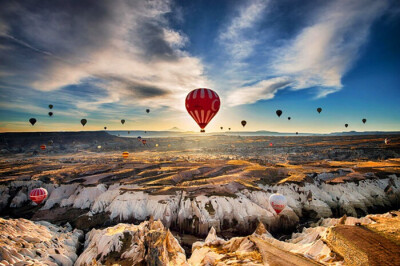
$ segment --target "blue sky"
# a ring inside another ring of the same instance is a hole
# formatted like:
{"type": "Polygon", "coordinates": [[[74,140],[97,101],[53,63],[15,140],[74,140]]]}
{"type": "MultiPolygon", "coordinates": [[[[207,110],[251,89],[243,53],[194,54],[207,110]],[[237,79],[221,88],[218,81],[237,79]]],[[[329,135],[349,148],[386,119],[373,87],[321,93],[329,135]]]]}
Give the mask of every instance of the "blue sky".
{"type": "Polygon", "coordinates": [[[194,88],[207,87],[216,91],[220,96],[222,104],[220,111],[207,127],[206,131],[216,131],[222,126],[236,130],[263,130],[293,132],[330,132],[345,131],[344,124],[349,123],[347,130],[367,131],[378,130],[400,130],[400,5],[395,0],[313,1],[272,0],[268,1],[121,1],[3,1],[0,6],[0,131],[36,131],[81,130],[80,119],[85,118],[89,121],[84,130],[119,129],[165,130],[176,126],[185,130],[199,131],[198,127],[184,108],[184,98],[194,88]],[[39,121],[33,128],[27,121],[33,116],[39,121]],[[49,104],[54,104],[53,117],[47,117],[49,104]],[[277,109],[284,110],[280,119],[274,114],[277,109]],[[239,123],[243,119],[248,121],[244,129],[239,123]],[[321,115],[316,112],[317,106],[323,108],[321,115]],[[119,122],[121,118],[127,120],[123,127],[119,122]],[[362,117],[367,119],[365,126],[361,121],[362,117]],[[151,108],[150,115],[144,111],[151,108]]]}

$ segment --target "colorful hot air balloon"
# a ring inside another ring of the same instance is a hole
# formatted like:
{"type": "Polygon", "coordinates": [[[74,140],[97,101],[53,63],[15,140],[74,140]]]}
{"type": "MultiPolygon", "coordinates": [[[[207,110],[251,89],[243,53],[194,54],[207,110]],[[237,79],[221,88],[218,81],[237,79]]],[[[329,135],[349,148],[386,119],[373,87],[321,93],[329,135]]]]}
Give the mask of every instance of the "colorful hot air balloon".
{"type": "Polygon", "coordinates": [[[86,119],[81,119],[81,123],[84,127],[86,125],[87,121],[86,119]]]}
{"type": "Polygon", "coordinates": [[[273,145],[272,141],[270,144],[269,142],[269,146],[272,147],[273,145]]]}
{"type": "Polygon", "coordinates": [[[52,109],[53,107],[53,105],[51,103],[48,107],[50,108],[48,109],[52,109]]]}
{"type": "Polygon", "coordinates": [[[129,152],[126,152],[126,151],[122,153],[122,157],[124,158],[128,158],[129,154],[129,152]]]}
{"type": "Polygon", "coordinates": [[[150,111],[150,109],[146,109],[146,112],[149,113],[150,111]]]}
{"type": "Polygon", "coordinates": [[[366,123],[367,119],[363,118],[362,121],[364,124],[366,123]]]}
{"type": "Polygon", "coordinates": [[[50,117],[53,116],[53,112],[49,112],[48,114],[50,117]]]}
{"type": "Polygon", "coordinates": [[[33,127],[33,125],[38,121],[34,118],[30,118],[29,121],[33,127]]]}
{"type": "Polygon", "coordinates": [[[31,190],[29,194],[30,199],[34,202],[39,205],[41,203],[47,198],[48,193],[46,189],[44,188],[36,188],[32,190],[31,190]]]}
{"type": "Polygon", "coordinates": [[[199,126],[201,128],[201,132],[205,132],[205,128],[207,125],[217,113],[220,107],[220,99],[217,93],[210,89],[203,88],[199,88],[192,91],[187,95],[185,103],[186,108],[188,112],[196,122],[199,126]]]}
{"type": "Polygon", "coordinates": [[[42,150],[46,150],[46,145],[42,144],[41,146],[40,144],[40,149],[42,150]]]}
{"type": "Polygon", "coordinates": [[[269,202],[271,206],[276,212],[278,215],[286,206],[287,202],[286,197],[280,194],[272,194],[269,198],[269,202]]]}
{"type": "Polygon", "coordinates": [[[103,147],[100,145],[98,145],[97,148],[100,149],[103,147]]]}
{"type": "Polygon", "coordinates": [[[317,112],[320,113],[321,113],[322,109],[323,108],[318,107],[320,108],[317,108],[317,112]]]}
{"type": "Polygon", "coordinates": [[[245,120],[244,120],[243,121],[242,119],[241,124],[244,128],[247,123],[245,120]]]}
{"type": "Polygon", "coordinates": [[[385,138],[384,142],[387,146],[391,141],[389,138],[385,138]]]}
{"type": "Polygon", "coordinates": [[[345,124],[346,129],[348,126],[348,124],[345,124]]]}
{"type": "Polygon", "coordinates": [[[291,117],[288,117],[288,120],[291,120],[291,117]]]}
{"type": "Polygon", "coordinates": [[[281,110],[277,110],[276,113],[278,116],[279,118],[282,114],[282,111],[281,110]]]}
{"type": "Polygon", "coordinates": [[[124,124],[125,122],[124,118],[123,120],[122,118],[121,123],[124,124]]]}

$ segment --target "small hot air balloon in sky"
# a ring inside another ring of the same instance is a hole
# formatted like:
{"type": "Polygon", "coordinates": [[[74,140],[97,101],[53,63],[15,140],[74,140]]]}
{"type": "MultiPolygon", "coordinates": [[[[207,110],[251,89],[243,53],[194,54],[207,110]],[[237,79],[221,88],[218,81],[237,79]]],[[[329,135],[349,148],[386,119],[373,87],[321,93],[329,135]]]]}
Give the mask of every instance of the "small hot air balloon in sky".
{"type": "Polygon", "coordinates": [[[126,152],[126,151],[122,153],[123,158],[128,158],[129,154],[129,152],[126,152]]]}
{"type": "Polygon", "coordinates": [[[244,128],[247,123],[245,120],[244,120],[243,121],[242,119],[241,124],[244,128]]]}
{"type": "Polygon", "coordinates": [[[298,132],[296,132],[296,135],[298,135],[298,132]]]}
{"type": "Polygon", "coordinates": [[[218,112],[220,107],[220,99],[217,93],[210,89],[204,88],[200,88],[192,91],[187,95],[185,102],[185,106],[188,112],[196,122],[200,126],[201,132],[205,132],[205,128],[212,119],[218,112]]]}
{"type": "Polygon", "coordinates": [[[124,124],[125,122],[124,118],[123,120],[122,118],[121,123],[124,124]]]}
{"type": "Polygon", "coordinates": [[[279,118],[282,114],[282,111],[281,110],[277,110],[276,113],[278,116],[279,118]]]}
{"type": "Polygon", "coordinates": [[[149,113],[150,111],[150,109],[146,109],[146,112],[149,113]]]}
{"type": "Polygon", "coordinates": [[[51,103],[48,107],[50,108],[48,109],[52,109],[53,107],[53,105],[51,103]]]}
{"type": "Polygon", "coordinates": [[[34,118],[30,118],[29,121],[30,122],[32,126],[36,123],[37,120],[34,118]]]}
{"type": "Polygon", "coordinates": [[[363,118],[362,121],[364,124],[366,123],[367,119],[363,118]]]}
{"type": "Polygon", "coordinates": [[[44,188],[36,188],[32,190],[31,190],[29,194],[30,199],[34,202],[39,205],[41,203],[47,198],[48,193],[46,189],[44,188]]]}
{"type": "Polygon", "coordinates": [[[223,127],[220,127],[221,130],[223,130],[223,127]]]}
{"type": "Polygon", "coordinates": [[[348,124],[345,124],[346,129],[348,126],[348,124]]]}
{"type": "Polygon", "coordinates": [[[232,128],[228,128],[229,132],[231,129],[232,128]]]}
{"type": "Polygon", "coordinates": [[[81,123],[84,127],[86,125],[87,121],[86,119],[81,119],[81,123]]]}
{"type": "Polygon", "coordinates": [[[104,130],[108,129],[106,128],[108,127],[104,127],[104,130]]]}
{"type": "Polygon", "coordinates": [[[276,212],[278,215],[286,206],[287,202],[286,197],[280,194],[272,194],[269,198],[269,202],[271,206],[276,212]]]}
{"type": "Polygon", "coordinates": [[[145,145],[146,145],[147,141],[146,139],[142,139],[142,144],[145,145]]]}
{"type": "Polygon", "coordinates": [[[272,147],[273,145],[272,141],[270,144],[269,142],[269,146],[272,147]]]}
{"type": "Polygon", "coordinates": [[[53,116],[53,112],[49,112],[48,114],[51,118],[53,116]]]}
{"type": "Polygon", "coordinates": [[[288,120],[291,120],[291,117],[288,117],[288,120]]]}
{"type": "Polygon", "coordinates": [[[321,113],[322,109],[320,106],[318,109],[317,107],[317,112],[320,113],[321,113]]]}
{"type": "Polygon", "coordinates": [[[41,146],[40,144],[40,149],[42,150],[46,150],[46,145],[42,144],[41,146]]]}

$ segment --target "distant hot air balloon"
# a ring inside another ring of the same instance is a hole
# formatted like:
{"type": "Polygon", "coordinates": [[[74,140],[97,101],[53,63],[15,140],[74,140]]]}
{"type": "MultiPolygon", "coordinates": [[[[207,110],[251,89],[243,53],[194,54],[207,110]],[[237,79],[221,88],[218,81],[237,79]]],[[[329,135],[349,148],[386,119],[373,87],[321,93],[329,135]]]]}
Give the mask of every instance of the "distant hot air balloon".
{"type": "Polygon", "coordinates": [[[129,152],[126,152],[126,151],[122,153],[123,158],[128,158],[129,154],[129,152]]]}
{"type": "Polygon", "coordinates": [[[86,119],[81,119],[81,123],[84,127],[86,125],[87,121],[86,119]]]}
{"type": "Polygon", "coordinates": [[[272,194],[269,198],[269,202],[271,206],[276,212],[278,215],[286,206],[287,202],[286,197],[280,194],[272,194]]]}
{"type": "Polygon", "coordinates": [[[34,118],[30,118],[29,121],[30,122],[32,126],[36,123],[37,120],[34,118]]]}
{"type": "Polygon", "coordinates": [[[220,98],[216,92],[210,89],[204,88],[200,88],[192,91],[186,96],[185,104],[187,111],[201,128],[201,132],[205,132],[205,128],[207,125],[217,113],[220,107],[220,98]]]}
{"type": "Polygon", "coordinates": [[[29,194],[30,199],[34,202],[39,205],[41,203],[47,198],[48,193],[46,189],[44,188],[36,188],[32,190],[31,190],[29,194]]]}
{"type": "Polygon", "coordinates": [[[100,145],[98,145],[97,148],[100,149],[103,147],[100,145]]]}
{"type": "Polygon", "coordinates": [[[104,127],[104,130],[108,129],[106,128],[108,127],[104,127]]]}
{"type": "Polygon", "coordinates": [[[155,144],[155,147],[158,147],[159,145],[160,144],[155,144]]]}
{"type": "Polygon", "coordinates": [[[223,127],[220,127],[221,130],[223,130],[223,127]]]}
{"type": "Polygon", "coordinates": [[[150,111],[150,109],[146,109],[146,112],[149,113],[150,111]]]}
{"type": "Polygon", "coordinates": [[[366,123],[367,119],[363,118],[362,121],[364,124],[366,123]]]}
{"type": "Polygon", "coordinates": [[[53,145],[53,140],[49,140],[48,143],[49,145],[53,145]]]}
{"type": "Polygon", "coordinates": [[[298,135],[298,132],[296,132],[296,135],[298,135]]]}
{"type": "Polygon", "coordinates": [[[52,109],[53,107],[53,105],[51,103],[48,107],[50,108],[48,109],[52,109]]]}
{"type": "Polygon", "coordinates": [[[145,134],[147,134],[147,131],[144,131],[145,134]]]}
{"type": "Polygon", "coordinates": [[[130,131],[128,131],[128,134],[130,134],[130,131]]]}
{"type": "Polygon", "coordinates": [[[229,132],[231,129],[232,128],[228,128],[229,132]]]}
{"type": "Polygon", "coordinates": [[[48,114],[50,117],[53,116],[53,112],[49,112],[48,114]]]}
{"type": "Polygon", "coordinates": [[[276,113],[278,116],[279,118],[282,114],[282,111],[281,110],[277,110],[276,113]]]}
{"type": "Polygon", "coordinates": [[[125,122],[124,118],[123,120],[122,118],[121,123],[124,124],[125,122]]]}
{"type": "Polygon", "coordinates": [[[41,146],[40,144],[40,149],[42,150],[46,150],[46,145],[42,144],[41,146]]]}
{"type": "Polygon", "coordinates": [[[291,120],[291,117],[288,117],[288,120],[291,120]]]}
{"type": "Polygon", "coordinates": [[[348,124],[345,124],[346,129],[348,126],[348,124]]]}
{"type": "Polygon", "coordinates": [[[141,141],[142,137],[141,139],[141,136],[139,136],[137,137],[138,141],[141,141]]]}
{"type": "Polygon", "coordinates": [[[142,139],[142,144],[145,145],[146,145],[147,141],[146,139],[142,139]]]}
{"type": "Polygon", "coordinates": [[[244,120],[243,121],[242,119],[241,124],[244,128],[247,123],[245,120],[244,120]]]}
{"type": "Polygon", "coordinates": [[[317,112],[320,113],[321,113],[322,109],[320,106],[318,109],[317,107],[317,112]]]}
{"type": "Polygon", "coordinates": [[[391,141],[389,138],[385,138],[384,142],[387,146],[391,141]]]}
{"type": "Polygon", "coordinates": [[[273,145],[272,141],[270,144],[269,142],[269,146],[272,147],[273,145]]]}

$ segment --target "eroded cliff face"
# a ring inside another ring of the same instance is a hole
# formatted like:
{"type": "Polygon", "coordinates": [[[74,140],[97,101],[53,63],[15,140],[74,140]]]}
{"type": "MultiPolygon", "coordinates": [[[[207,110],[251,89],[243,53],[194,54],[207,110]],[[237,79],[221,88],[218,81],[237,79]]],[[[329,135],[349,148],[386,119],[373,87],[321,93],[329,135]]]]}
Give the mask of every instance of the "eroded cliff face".
{"type": "Polygon", "coordinates": [[[178,191],[171,195],[155,195],[141,191],[136,185],[124,185],[114,184],[109,186],[102,184],[95,186],[87,186],[75,184],[58,185],[44,184],[40,181],[24,181],[12,182],[9,187],[0,187],[4,207],[16,211],[20,209],[24,210],[31,206],[31,210],[36,210],[32,219],[39,220],[44,219],[54,222],[62,222],[64,218],[69,220],[72,224],[86,230],[96,227],[102,227],[121,222],[133,222],[138,223],[146,220],[151,216],[160,221],[167,227],[182,232],[205,236],[212,226],[218,233],[227,230],[234,233],[249,234],[254,231],[259,221],[263,222],[271,232],[292,230],[303,217],[315,219],[339,216],[345,214],[356,217],[368,214],[372,210],[396,208],[400,202],[400,179],[394,174],[387,178],[362,180],[358,182],[347,182],[338,184],[314,183],[293,184],[287,183],[273,186],[261,185],[255,190],[244,189],[231,194],[221,195],[197,195],[183,191],[178,191]],[[35,186],[43,186],[49,190],[49,198],[39,210],[28,199],[28,191],[35,186]],[[270,194],[278,192],[286,196],[288,205],[279,216],[275,214],[268,201],[270,194]]]}

